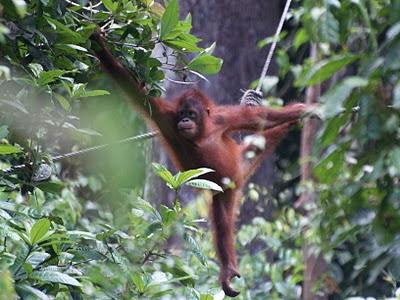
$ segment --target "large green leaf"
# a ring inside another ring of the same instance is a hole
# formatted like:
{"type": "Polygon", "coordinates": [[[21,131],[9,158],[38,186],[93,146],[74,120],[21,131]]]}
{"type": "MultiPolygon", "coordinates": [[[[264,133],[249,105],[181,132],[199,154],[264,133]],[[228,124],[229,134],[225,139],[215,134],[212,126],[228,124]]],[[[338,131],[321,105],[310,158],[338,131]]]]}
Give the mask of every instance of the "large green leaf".
{"type": "Polygon", "coordinates": [[[21,151],[21,149],[17,147],[11,145],[5,144],[0,144],[0,155],[12,154],[16,153],[20,153],[21,151]]]}
{"type": "Polygon", "coordinates": [[[192,60],[188,65],[188,69],[204,74],[214,74],[219,72],[222,66],[223,61],[219,58],[215,57],[211,55],[206,54],[197,57],[192,60]]]}
{"type": "Polygon", "coordinates": [[[165,10],[163,15],[161,19],[160,32],[160,39],[162,39],[168,34],[178,25],[179,19],[179,7],[178,0],[171,0],[165,10]]]}
{"type": "Polygon", "coordinates": [[[37,272],[33,272],[32,277],[41,280],[45,282],[52,282],[59,283],[67,285],[76,286],[80,286],[80,283],[74,278],[66,274],[54,271],[35,271],[37,272]]]}
{"type": "Polygon", "coordinates": [[[350,55],[342,55],[334,56],[328,59],[320,61],[314,65],[309,69],[304,71],[299,77],[294,84],[298,87],[302,87],[311,86],[320,83],[334,75],[338,71],[344,67],[358,59],[358,56],[350,55]]]}
{"type": "Polygon", "coordinates": [[[344,110],[343,104],[350,95],[355,88],[366,86],[368,84],[368,80],[360,77],[348,77],[326,93],[321,99],[321,102],[324,103],[322,108],[324,117],[329,118],[335,116],[344,110]]]}
{"type": "Polygon", "coordinates": [[[211,172],[215,172],[214,170],[207,168],[197,168],[199,169],[195,169],[177,173],[174,177],[176,181],[179,186],[192,179],[211,172]]]}
{"type": "Polygon", "coordinates": [[[32,227],[30,231],[30,238],[31,244],[35,244],[43,238],[49,230],[50,228],[50,222],[47,218],[43,218],[43,219],[38,220],[32,227]]]}

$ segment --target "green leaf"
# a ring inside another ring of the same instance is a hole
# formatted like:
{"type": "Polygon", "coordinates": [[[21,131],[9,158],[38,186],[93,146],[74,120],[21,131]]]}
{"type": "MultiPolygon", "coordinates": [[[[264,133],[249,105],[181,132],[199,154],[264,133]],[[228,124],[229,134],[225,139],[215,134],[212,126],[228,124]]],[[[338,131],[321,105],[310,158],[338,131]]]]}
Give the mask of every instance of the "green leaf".
{"type": "Polygon", "coordinates": [[[52,282],[59,283],[67,285],[76,286],[80,286],[81,284],[74,278],[66,274],[54,271],[35,271],[37,272],[33,272],[32,277],[41,280],[45,282],[52,282]]]}
{"type": "Polygon", "coordinates": [[[199,300],[212,300],[217,299],[211,294],[200,294],[200,296],[199,300]]]}
{"type": "Polygon", "coordinates": [[[175,189],[177,188],[176,183],[174,177],[171,172],[162,165],[157,163],[152,163],[153,168],[157,176],[158,176],[164,180],[169,186],[170,188],[175,189]]]}
{"type": "Polygon", "coordinates": [[[344,110],[343,104],[348,97],[349,97],[355,87],[356,88],[366,86],[369,81],[361,77],[349,77],[344,80],[340,83],[335,86],[330,90],[321,98],[321,102],[325,104],[320,108],[322,109],[324,118],[330,118],[337,115],[344,110]]]}
{"type": "Polygon", "coordinates": [[[177,185],[181,186],[183,184],[188,181],[192,179],[211,172],[215,172],[214,170],[207,168],[197,168],[199,169],[195,169],[177,173],[174,177],[176,181],[177,185]]]}
{"type": "Polygon", "coordinates": [[[293,43],[294,46],[296,50],[302,45],[307,42],[308,42],[310,38],[309,37],[307,32],[304,28],[300,28],[296,33],[293,43]]]}
{"type": "Polygon", "coordinates": [[[171,47],[171,48],[187,52],[197,52],[201,50],[195,43],[184,40],[177,39],[175,40],[169,40],[164,42],[167,46],[171,47]]]}
{"type": "Polygon", "coordinates": [[[22,18],[25,16],[27,11],[26,6],[26,2],[23,0],[12,0],[13,3],[16,11],[18,15],[22,18]]]}
{"type": "Polygon", "coordinates": [[[11,154],[20,153],[21,151],[21,149],[17,147],[11,145],[5,144],[0,144],[0,155],[4,155],[11,154]]]}
{"type": "Polygon", "coordinates": [[[61,182],[56,182],[52,181],[54,182],[43,182],[35,185],[36,187],[45,192],[51,193],[54,194],[60,194],[64,187],[65,187],[63,183],[61,182]]]}
{"type": "Polygon", "coordinates": [[[219,58],[215,57],[211,55],[205,54],[206,55],[202,55],[195,58],[189,63],[187,67],[191,70],[201,73],[206,74],[214,74],[219,72],[222,66],[223,61],[219,58]]]}
{"type": "Polygon", "coordinates": [[[339,23],[334,16],[330,11],[325,11],[325,12],[321,17],[318,22],[319,30],[321,37],[322,41],[331,42],[329,43],[335,44],[339,42],[339,23]]]}
{"type": "MultiPolygon", "coordinates": [[[[46,300],[50,300],[51,298],[49,297],[44,293],[38,289],[32,287],[24,284],[20,284],[16,285],[16,290],[18,291],[18,295],[22,298],[20,299],[35,299],[46,300]]],[[[6,298],[9,299],[13,299],[11,298],[6,298]]]]}
{"type": "Polygon", "coordinates": [[[32,267],[36,268],[39,264],[43,263],[46,259],[50,257],[50,254],[49,254],[45,252],[33,252],[29,257],[27,260],[28,263],[32,265],[32,267]]]}
{"type": "Polygon", "coordinates": [[[69,111],[71,110],[71,106],[69,102],[65,97],[60,94],[54,92],[53,94],[61,106],[65,111],[69,111]]]}
{"type": "Polygon", "coordinates": [[[1,294],[0,298],[3,299],[18,299],[14,289],[14,282],[13,277],[9,270],[6,270],[8,269],[3,267],[0,271],[0,284],[1,294]]]}
{"type": "Polygon", "coordinates": [[[43,218],[43,219],[38,220],[32,227],[30,231],[30,241],[32,245],[36,244],[40,239],[44,237],[49,230],[50,228],[50,222],[47,218],[43,218]]]}
{"type": "Polygon", "coordinates": [[[175,221],[177,216],[177,212],[174,210],[163,205],[160,208],[160,214],[164,225],[168,225],[175,221]]]}
{"type": "Polygon", "coordinates": [[[186,233],[185,232],[184,239],[188,244],[190,248],[191,251],[201,263],[203,266],[207,266],[207,259],[204,254],[203,254],[199,245],[195,239],[190,235],[186,233]]]}
{"type": "Polygon", "coordinates": [[[115,13],[118,7],[118,2],[114,2],[111,0],[101,0],[101,1],[104,5],[110,12],[115,13]]]}
{"type": "MultiPolygon", "coordinates": [[[[319,137],[319,141],[318,143],[319,147],[323,148],[328,146],[333,143],[338,137],[340,133],[340,130],[347,120],[347,116],[344,114],[342,114],[328,120],[324,123],[325,128],[322,133],[323,134],[319,137]]],[[[329,114],[325,112],[324,114],[328,115],[329,114]]]]}
{"type": "Polygon", "coordinates": [[[178,25],[179,19],[179,7],[178,0],[171,0],[165,10],[163,15],[161,19],[160,32],[160,38],[161,40],[174,29],[178,25]]]}
{"type": "Polygon", "coordinates": [[[132,280],[136,288],[139,293],[144,293],[145,291],[145,283],[143,279],[142,274],[135,272],[132,276],[132,280]]]}
{"type": "Polygon", "coordinates": [[[89,97],[101,96],[105,95],[109,95],[110,93],[106,90],[93,90],[89,91],[85,91],[79,96],[80,98],[89,97]]]}
{"type": "Polygon", "coordinates": [[[75,50],[81,51],[83,52],[87,52],[89,51],[85,48],[77,45],[71,44],[66,44],[64,45],[75,50]]]}
{"type": "Polygon", "coordinates": [[[85,41],[85,40],[80,34],[76,32],[57,20],[45,16],[44,18],[46,19],[50,26],[56,29],[57,38],[57,42],[63,44],[79,44],[85,41]]]}
{"type": "Polygon", "coordinates": [[[311,86],[320,83],[334,75],[335,73],[347,65],[353,62],[358,59],[358,56],[350,55],[338,55],[340,56],[335,56],[325,60],[320,61],[314,65],[308,70],[302,73],[296,81],[295,84],[298,87],[302,87],[311,86]]]}
{"type": "Polygon", "coordinates": [[[65,73],[65,71],[61,70],[52,70],[48,71],[45,71],[40,73],[37,82],[39,86],[43,86],[56,80],[60,78],[59,77],[65,73]]]}
{"type": "Polygon", "coordinates": [[[340,175],[344,161],[344,151],[340,149],[335,149],[324,158],[320,160],[316,166],[315,165],[314,171],[317,177],[323,183],[333,183],[340,175]]]}
{"type": "Polygon", "coordinates": [[[43,66],[41,64],[35,63],[31,63],[28,65],[35,77],[39,77],[40,73],[44,72],[43,71],[43,66]]]}
{"type": "Polygon", "coordinates": [[[217,184],[211,181],[203,179],[195,179],[184,183],[187,185],[195,188],[202,189],[206,189],[221,192],[223,192],[223,189],[217,184]]]}

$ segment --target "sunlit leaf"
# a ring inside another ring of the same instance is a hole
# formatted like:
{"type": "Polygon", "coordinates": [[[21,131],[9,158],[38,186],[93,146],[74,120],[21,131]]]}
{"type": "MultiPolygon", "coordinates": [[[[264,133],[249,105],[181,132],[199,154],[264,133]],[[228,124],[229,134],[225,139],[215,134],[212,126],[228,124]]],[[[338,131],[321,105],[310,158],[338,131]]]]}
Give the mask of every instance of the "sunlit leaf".
{"type": "Polygon", "coordinates": [[[43,218],[43,219],[38,220],[32,227],[30,231],[30,240],[32,244],[34,244],[44,237],[49,230],[50,228],[50,222],[47,218],[43,218]]]}
{"type": "Polygon", "coordinates": [[[104,90],[89,90],[91,91],[86,91],[82,93],[79,97],[83,98],[88,97],[94,97],[98,96],[109,95],[110,93],[108,91],[104,90]]]}
{"type": "Polygon", "coordinates": [[[211,55],[205,54],[206,55],[202,55],[195,58],[189,63],[187,67],[191,70],[196,71],[203,74],[214,74],[219,72],[222,66],[223,61],[219,58],[215,57],[211,55]]]}
{"type": "Polygon", "coordinates": [[[165,10],[163,15],[161,19],[160,32],[160,38],[162,39],[168,34],[178,25],[179,19],[179,9],[178,0],[171,0],[165,10]]]}
{"type": "Polygon", "coordinates": [[[21,151],[21,149],[15,146],[10,145],[6,144],[0,144],[0,155],[13,154],[22,152],[21,151]]]}
{"type": "Polygon", "coordinates": [[[114,2],[113,0],[101,0],[104,5],[110,12],[115,13],[118,7],[118,2],[114,2]]]}
{"type": "Polygon", "coordinates": [[[156,175],[163,179],[163,180],[173,188],[177,188],[175,185],[175,181],[174,177],[171,172],[162,165],[157,163],[153,163],[152,165],[156,175]]]}
{"type": "Polygon", "coordinates": [[[135,272],[132,276],[132,280],[136,288],[139,293],[144,293],[145,289],[145,283],[143,279],[141,274],[137,272],[135,272]]]}
{"type": "Polygon", "coordinates": [[[195,188],[202,189],[206,189],[221,192],[223,192],[223,189],[217,184],[211,181],[203,179],[194,179],[184,183],[187,185],[195,188]]]}
{"type": "Polygon", "coordinates": [[[178,185],[181,185],[186,182],[192,179],[211,172],[215,172],[214,170],[207,168],[197,168],[199,169],[195,169],[177,173],[174,177],[178,185]]]}
{"type": "Polygon", "coordinates": [[[17,13],[22,18],[26,15],[27,11],[27,6],[25,1],[23,0],[12,0],[13,3],[17,13]]]}

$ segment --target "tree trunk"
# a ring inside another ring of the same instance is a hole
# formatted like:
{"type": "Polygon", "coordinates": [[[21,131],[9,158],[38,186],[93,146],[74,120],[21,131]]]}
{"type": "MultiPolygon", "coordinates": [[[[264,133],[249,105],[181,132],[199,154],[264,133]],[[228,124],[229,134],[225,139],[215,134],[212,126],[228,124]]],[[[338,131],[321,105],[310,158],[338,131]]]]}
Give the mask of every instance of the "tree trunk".
{"type": "MultiPolygon", "coordinates": [[[[326,272],[327,266],[322,254],[316,255],[310,251],[314,248],[306,240],[303,250],[303,256],[305,268],[304,272],[303,295],[303,300],[324,300],[329,298],[324,292],[324,290],[318,289],[317,291],[313,290],[318,282],[323,282],[324,273],[326,272]]],[[[301,168],[301,180],[303,183],[313,181],[312,171],[313,165],[311,160],[312,154],[312,146],[314,142],[315,135],[317,128],[318,120],[310,119],[305,121],[302,133],[300,154],[301,168]]],[[[316,103],[320,95],[320,85],[310,87],[306,89],[306,104],[312,104],[316,103]]],[[[301,194],[300,198],[296,204],[297,207],[302,207],[308,203],[315,202],[316,194],[312,191],[306,191],[301,194]]],[[[311,58],[315,63],[317,60],[317,47],[314,43],[311,47],[311,58]]]]}
{"type": "MultiPolygon", "coordinates": [[[[221,72],[217,75],[209,78],[210,84],[202,81],[199,86],[218,103],[236,103],[241,96],[241,89],[247,89],[250,83],[259,77],[267,54],[268,48],[258,49],[257,44],[261,39],[273,34],[278,24],[281,11],[280,5],[281,1],[247,0],[240,1],[220,0],[203,1],[199,0],[180,1],[183,15],[191,12],[193,23],[193,33],[203,39],[202,46],[209,46],[214,40],[217,44],[214,54],[222,58],[224,62],[221,72]]],[[[275,71],[276,67],[272,65],[270,73],[275,71]]]]}

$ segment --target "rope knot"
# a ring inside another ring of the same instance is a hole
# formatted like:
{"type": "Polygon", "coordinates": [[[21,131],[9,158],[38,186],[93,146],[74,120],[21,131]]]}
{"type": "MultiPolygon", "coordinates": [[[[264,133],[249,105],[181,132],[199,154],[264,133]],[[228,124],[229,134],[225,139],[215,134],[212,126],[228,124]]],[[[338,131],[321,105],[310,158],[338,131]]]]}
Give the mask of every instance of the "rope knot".
{"type": "Polygon", "coordinates": [[[240,105],[253,106],[258,106],[262,104],[263,96],[261,92],[260,91],[252,90],[246,90],[240,100],[240,105]]]}

